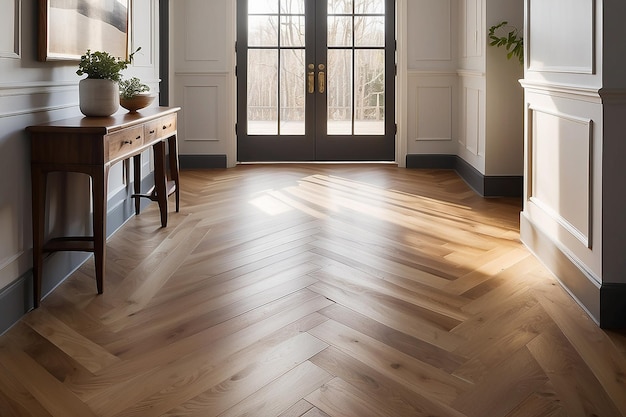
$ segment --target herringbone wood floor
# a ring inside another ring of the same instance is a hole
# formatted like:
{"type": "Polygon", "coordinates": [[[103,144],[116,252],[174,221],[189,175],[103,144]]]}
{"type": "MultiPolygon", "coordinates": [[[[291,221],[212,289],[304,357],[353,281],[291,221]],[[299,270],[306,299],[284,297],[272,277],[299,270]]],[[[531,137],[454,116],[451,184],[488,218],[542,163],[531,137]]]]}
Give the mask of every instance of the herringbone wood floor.
{"type": "Polygon", "coordinates": [[[182,172],[182,213],[171,213],[168,228],[160,228],[156,205],[131,220],[108,241],[105,294],[96,296],[92,261],[82,267],[0,339],[0,416],[7,416],[266,416],[347,417],[436,416],[471,417],[592,416],[613,417],[626,415],[626,335],[601,331],[518,241],[519,201],[478,198],[453,172],[409,170],[383,165],[281,165],[277,166],[242,166],[227,170],[182,172]]]}

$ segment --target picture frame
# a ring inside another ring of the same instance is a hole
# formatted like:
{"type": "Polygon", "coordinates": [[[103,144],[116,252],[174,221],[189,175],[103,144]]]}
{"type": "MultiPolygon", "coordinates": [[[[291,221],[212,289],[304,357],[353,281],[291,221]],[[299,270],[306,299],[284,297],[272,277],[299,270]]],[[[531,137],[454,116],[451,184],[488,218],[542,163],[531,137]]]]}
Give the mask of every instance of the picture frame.
{"type": "Polygon", "coordinates": [[[21,59],[21,4],[22,0],[9,0],[4,6],[3,12],[0,16],[0,58],[8,58],[21,59]]]}
{"type": "Polygon", "coordinates": [[[126,59],[128,55],[128,48],[130,29],[130,0],[39,0],[39,21],[38,60],[43,61],[66,60],[77,60],[89,49],[93,51],[105,51],[114,56],[126,59]]]}

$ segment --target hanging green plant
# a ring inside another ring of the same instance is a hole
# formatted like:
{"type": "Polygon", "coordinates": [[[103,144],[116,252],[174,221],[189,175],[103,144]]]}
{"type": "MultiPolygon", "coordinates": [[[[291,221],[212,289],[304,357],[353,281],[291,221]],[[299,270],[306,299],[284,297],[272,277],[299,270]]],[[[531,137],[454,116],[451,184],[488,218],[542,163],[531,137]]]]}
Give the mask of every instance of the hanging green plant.
{"type": "Polygon", "coordinates": [[[518,58],[521,65],[524,61],[523,37],[519,35],[519,30],[515,27],[511,27],[511,30],[503,36],[496,35],[496,31],[499,29],[505,29],[508,24],[507,20],[489,28],[489,33],[490,45],[498,47],[504,46],[507,51],[507,59],[510,59],[514,56],[518,58]]]}

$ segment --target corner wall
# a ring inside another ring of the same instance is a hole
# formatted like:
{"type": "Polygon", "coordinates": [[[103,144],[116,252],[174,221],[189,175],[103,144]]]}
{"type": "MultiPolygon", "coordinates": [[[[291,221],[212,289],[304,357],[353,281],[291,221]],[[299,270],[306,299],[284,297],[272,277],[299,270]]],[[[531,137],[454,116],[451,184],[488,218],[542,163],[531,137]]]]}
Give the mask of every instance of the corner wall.
{"type": "Polygon", "coordinates": [[[623,123],[626,118],[626,93],[623,78],[614,77],[616,64],[622,72],[624,63],[616,63],[610,40],[625,38],[626,32],[623,23],[625,8],[622,2],[595,0],[554,0],[550,2],[526,0],[526,12],[527,66],[523,83],[525,91],[525,178],[524,209],[521,216],[521,239],[552,271],[566,288],[602,327],[626,327],[626,263],[624,256],[626,225],[626,200],[622,191],[626,156],[623,137],[623,123]]]}

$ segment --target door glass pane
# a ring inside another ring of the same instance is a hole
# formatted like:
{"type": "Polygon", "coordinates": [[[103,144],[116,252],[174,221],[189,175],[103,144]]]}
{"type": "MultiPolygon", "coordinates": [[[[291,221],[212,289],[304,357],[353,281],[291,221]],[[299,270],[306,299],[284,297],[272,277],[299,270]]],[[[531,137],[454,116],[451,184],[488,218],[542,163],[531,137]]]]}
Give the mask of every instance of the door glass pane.
{"type": "Polygon", "coordinates": [[[327,44],[329,47],[344,46],[352,46],[352,17],[340,16],[328,16],[327,44]]]}
{"type": "Polygon", "coordinates": [[[385,43],[385,20],[384,16],[359,16],[355,18],[355,46],[362,47],[384,47],[385,43]]]}
{"type": "MultiPolygon", "coordinates": [[[[305,9],[304,0],[280,0],[280,7],[281,13],[286,14],[305,14],[305,9]]],[[[257,1],[253,0],[251,1],[257,1]]]]}
{"type": "Polygon", "coordinates": [[[328,0],[328,5],[327,14],[353,14],[353,0],[328,0]]]}
{"type": "Polygon", "coordinates": [[[305,127],[305,54],[303,49],[286,49],[281,51],[281,68],[280,91],[280,135],[305,135],[305,127]]]}
{"type": "Polygon", "coordinates": [[[248,14],[274,14],[278,13],[278,0],[248,0],[248,14]]]}
{"type": "Polygon", "coordinates": [[[344,50],[328,50],[327,82],[328,104],[328,110],[327,133],[330,135],[348,135],[352,134],[352,50],[344,50]]]}
{"type": "Polygon", "coordinates": [[[281,28],[280,30],[281,46],[299,46],[304,47],[305,43],[305,20],[304,16],[290,16],[281,16],[281,28]]]}
{"type": "Polygon", "coordinates": [[[267,46],[278,46],[278,16],[248,16],[248,47],[267,46]]]}
{"type": "Polygon", "coordinates": [[[355,119],[354,134],[359,135],[383,135],[384,131],[385,73],[385,55],[384,50],[376,49],[378,50],[355,50],[355,57],[355,119]]]}
{"type": "Polygon", "coordinates": [[[255,49],[248,50],[247,96],[248,106],[247,110],[248,120],[248,134],[252,135],[269,134],[278,134],[278,54],[277,50],[255,49]]]}
{"type": "Polygon", "coordinates": [[[355,14],[385,14],[385,0],[355,0],[355,14]]]}

